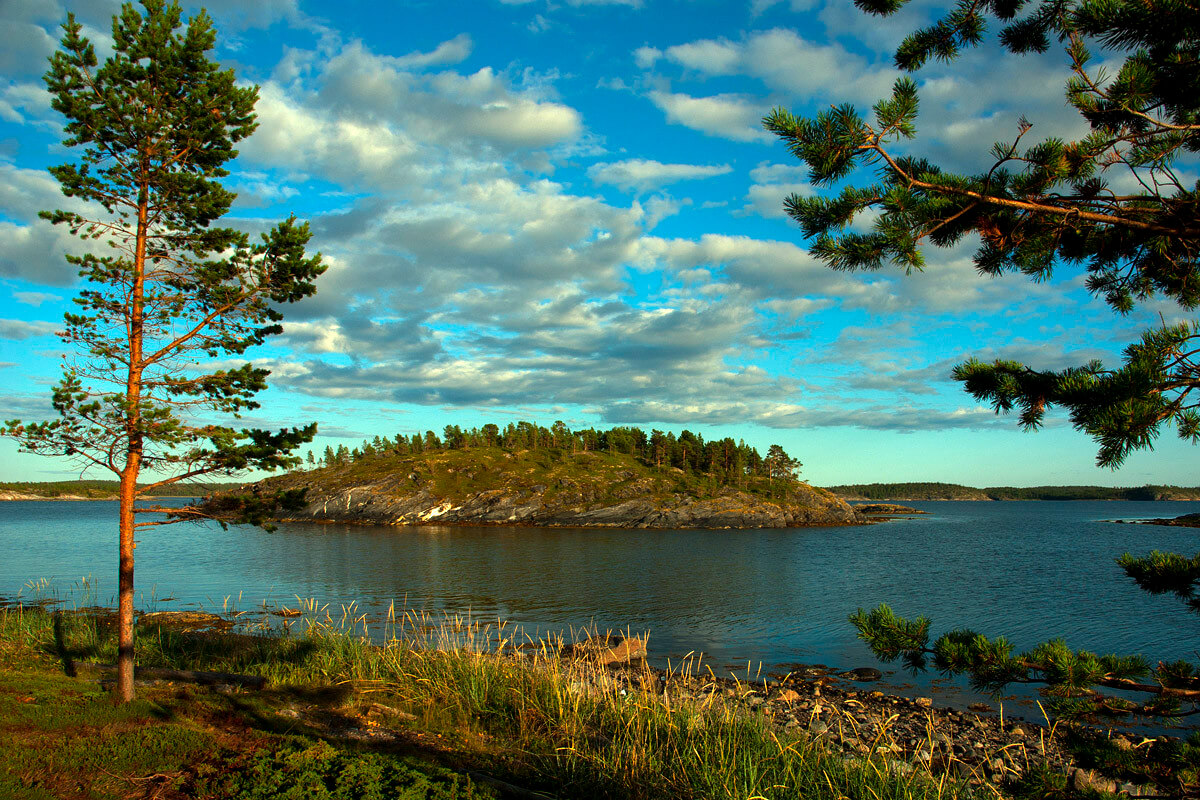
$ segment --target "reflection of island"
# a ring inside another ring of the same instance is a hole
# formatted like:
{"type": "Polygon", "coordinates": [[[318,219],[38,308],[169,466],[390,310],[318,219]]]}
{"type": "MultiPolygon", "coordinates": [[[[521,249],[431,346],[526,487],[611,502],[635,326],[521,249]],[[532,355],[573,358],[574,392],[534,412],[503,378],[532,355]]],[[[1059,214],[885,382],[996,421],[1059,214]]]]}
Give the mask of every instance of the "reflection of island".
{"type": "MultiPolygon", "coordinates": [[[[398,525],[446,525],[511,524],[531,526],[684,529],[707,528],[786,528],[861,524],[865,520],[844,501],[795,477],[797,463],[775,444],[765,458],[741,443],[705,443],[698,438],[681,452],[693,454],[675,465],[667,443],[658,449],[653,438],[629,436],[623,446],[600,450],[575,448],[567,430],[562,444],[519,449],[483,444],[453,448],[442,446],[418,452],[387,449],[345,458],[327,457],[324,467],[267,479],[251,486],[255,503],[266,497],[303,491],[303,504],[275,516],[282,520],[398,525]],[[695,453],[709,453],[695,461],[695,453]]],[[[243,511],[248,500],[228,492],[209,499],[209,510],[232,517],[243,511]]]]}

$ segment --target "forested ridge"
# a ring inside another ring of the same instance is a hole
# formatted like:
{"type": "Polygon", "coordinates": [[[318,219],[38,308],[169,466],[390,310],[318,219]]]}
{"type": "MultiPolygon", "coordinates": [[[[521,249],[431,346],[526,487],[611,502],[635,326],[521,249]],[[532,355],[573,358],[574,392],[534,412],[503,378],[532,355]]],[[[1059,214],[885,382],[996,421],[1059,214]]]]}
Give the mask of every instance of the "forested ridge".
{"type": "Polygon", "coordinates": [[[644,431],[627,427],[572,431],[561,421],[549,427],[519,421],[503,428],[493,424],[469,429],[447,424],[440,435],[432,431],[367,440],[355,447],[327,448],[318,460],[314,452],[307,470],[298,469],[210,499],[204,508],[220,517],[259,513],[279,521],[321,521],[381,525],[478,524],[688,529],[699,528],[782,528],[863,524],[859,514],[832,494],[797,478],[800,463],[775,444],[765,454],[731,437],[709,440],[691,432],[644,431]]]}
{"type": "Polygon", "coordinates": [[[456,425],[445,425],[441,437],[432,430],[410,434],[399,433],[389,438],[377,436],[353,448],[344,445],[326,448],[319,458],[310,450],[307,460],[309,467],[343,466],[379,456],[413,456],[422,454],[496,447],[510,452],[543,450],[564,453],[612,453],[632,456],[649,466],[678,469],[686,474],[707,477],[719,485],[743,486],[748,478],[795,479],[803,464],[777,444],[771,444],[765,457],[754,447],[728,437],[706,441],[702,435],[685,429],[678,434],[654,429],[648,434],[640,428],[620,426],[605,430],[592,428],[573,430],[559,420],[549,427],[519,420],[502,428],[492,423],[466,429],[456,425]]]}

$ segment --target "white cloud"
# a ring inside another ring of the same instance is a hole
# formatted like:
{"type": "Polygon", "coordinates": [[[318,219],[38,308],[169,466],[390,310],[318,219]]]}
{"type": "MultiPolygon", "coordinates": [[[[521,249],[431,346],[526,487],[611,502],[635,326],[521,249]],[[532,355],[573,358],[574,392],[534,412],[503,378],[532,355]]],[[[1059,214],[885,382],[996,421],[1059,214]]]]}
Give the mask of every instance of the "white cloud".
{"type": "Polygon", "coordinates": [[[621,161],[594,165],[587,170],[588,177],[595,183],[615,185],[624,189],[644,191],[675,182],[707,178],[727,174],[733,170],[728,164],[715,165],[670,164],[646,159],[629,159],[621,161]]]}
{"type": "Polygon", "coordinates": [[[730,75],[738,73],[742,57],[740,48],[724,40],[701,40],[694,42],[670,47],[665,52],[666,57],[688,68],[711,75],[730,75]]]}
{"type": "Polygon", "coordinates": [[[52,335],[62,326],[55,323],[39,321],[34,322],[10,319],[0,319],[0,339],[19,340],[52,335]]]}
{"type": "Polygon", "coordinates": [[[45,302],[57,299],[56,295],[43,292],[37,292],[20,291],[13,292],[12,296],[17,302],[34,307],[39,307],[45,302]]]}
{"type": "MultiPolygon", "coordinates": [[[[77,277],[77,269],[66,262],[65,256],[67,252],[95,251],[102,246],[97,242],[85,243],[70,234],[63,225],[55,226],[36,217],[38,211],[58,209],[77,211],[89,210],[88,205],[74,198],[64,197],[56,180],[47,171],[26,169],[0,161],[0,215],[8,219],[0,219],[0,275],[56,286],[70,285],[77,277]]],[[[91,207],[93,215],[98,210],[91,207]]]]}
{"type": "Polygon", "coordinates": [[[395,59],[394,63],[397,67],[422,69],[426,67],[460,63],[469,57],[473,48],[473,43],[471,37],[464,33],[440,44],[432,51],[427,53],[415,52],[405,56],[395,59]]]}
{"type": "MultiPolygon", "coordinates": [[[[279,21],[286,20],[298,25],[306,24],[307,17],[299,10],[298,0],[258,0],[248,3],[243,0],[203,0],[202,6],[214,19],[219,29],[242,30],[250,28],[265,28],[279,21]]],[[[196,7],[187,9],[189,13],[195,13],[201,4],[196,4],[196,7]]]]}
{"type": "Polygon", "coordinates": [[[310,75],[309,57],[289,53],[288,82],[270,81],[260,89],[260,128],[242,147],[245,157],[256,163],[286,167],[303,174],[317,174],[354,187],[387,190],[415,182],[434,190],[440,181],[461,182],[465,176],[502,174],[506,166],[496,158],[525,157],[540,149],[570,145],[583,134],[580,112],[547,96],[552,88],[541,76],[522,75],[524,86],[518,89],[510,78],[486,67],[469,74],[447,71],[429,73],[416,71],[403,59],[376,55],[358,43],[350,43],[319,63],[318,71],[310,75]]]}
{"type": "Polygon", "coordinates": [[[813,193],[812,187],[805,179],[807,170],[799,166],[762,162],[750,172],[752,183],[747,192],[741,214],[755,214],[769,218],[783,219],[787,216],[783,208],[783,199],[792,194],[808,195],[813,193]]]}
{"type": "MultiPolygon", "coordinates": [[[[889,65],[873,63],[835,43],[819,44],[806,40],[790,30],[776,28],[749,34],[739,41],[724,39],[704,39],[673,46],[655,54],[684,68],[708,76],[744,75],[760,80],[769,88],[795,99],[822,97],[834,91],[841,98],[861,102],[873,102],[889,90],[897,74],[889,65]]],[[[640,66],[647,67],[650,63],[634,54],[640,66]]]]}
{"type": "Polygon", "coordinates": [[[649,93],[650,100],[665,113],[669,121],[710,135],[743,142],[772,142],[775,138],[761,129],[761,118],[769,109],[742,95],[724,94],[707,97],[694,97],[689,95],[656,90],[649,93]]]}
{"type": "Polygon", "coordinates": [[[638,47],[634,52],[635,63],[641,68],[648,68],[654,64],[657,60],[663,56],[663,51],[649,46],[638,47]]]}

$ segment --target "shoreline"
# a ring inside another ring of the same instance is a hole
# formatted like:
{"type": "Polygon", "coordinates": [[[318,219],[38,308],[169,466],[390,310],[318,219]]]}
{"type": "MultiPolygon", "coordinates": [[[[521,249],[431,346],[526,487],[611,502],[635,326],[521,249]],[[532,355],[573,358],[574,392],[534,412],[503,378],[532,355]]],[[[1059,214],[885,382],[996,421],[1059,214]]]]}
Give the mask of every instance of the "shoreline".
{"type": "MultiPolygon", "coordinates": [[[[487,629],[453,619],[413,618],[411,630],[400,623],[401,638],[384,645],[370,644],[348,628],[331,627],[319,618],[289,619],[282,630],[235,633],[230,620],[213,613],[161,612],[141,616],[139,623],[185,637],[199,651],[236,647],[238,641],[255,642],[265,652],[311,636],[341,648],[366,648],[371,659],[386,658],[391,647],[402,646],[420,658],[485,660],[502,669],[563,682],[563,692],[602,703],[630,702],[670,714],[676,711],[755,721],[780,740],[815,747],[850,764],[880,758],[898,776],[946,776],[972,786],[999,784],[1046,770],[1062,776],[1072,786],[1138,796],[1152,793],[1154,787],[1115,783],[1078,766],[1059,740],[1064,730],[1105,738],[1122,748],[1135,746],[1127,736],[1084,725],[1050,726],[978,704],[964,711],[942,706],[929,697],[908,698],[876,687],[882,673],[873,667],[839,672],[817,665],[801,666],[785,676],[753,681],[719,677],[692,659],[666,669],[648,666],[645,638],[593,633],[573,641],[551,638],[479,651],[479,643],[489,641],[487,629]],[[296,622],[308,622],[307,627],[292,629],[296,622]]],[[[191,683],[217,684],[217,691],[276,691],[288,679],[269,663],[243,665],[238,674],[212,672],[212,665],[189,663],[187,653],[176,653],[180,663],[139,671],[138,684],[145,686],[191,683]]],[[[354,741],[396,741],[421,728],[381,726],[379,719],[342,720],[337,736],[354,741]]],[[[416,706],[402,711],[385,704],[395,701],[374,696],[370,680],[361,688],[352,681],[349,689],[391,715],[411,722],[422,715],[416,706]]],[[[109,609],[89,608],[63,614],[103,628],[109,609]]],[[[106,668],[82,661],[75,664],[88,679],[105,685],[106,668]]],[[[317,725],[321,710],[293,706],[296,721],[317,725]]],[[[7,613],[24,611],[52,616],[37,606],[5,606],[7,613]]],[[[291,617],[290,609],[278,608],[275,616],[291,617]]]]}

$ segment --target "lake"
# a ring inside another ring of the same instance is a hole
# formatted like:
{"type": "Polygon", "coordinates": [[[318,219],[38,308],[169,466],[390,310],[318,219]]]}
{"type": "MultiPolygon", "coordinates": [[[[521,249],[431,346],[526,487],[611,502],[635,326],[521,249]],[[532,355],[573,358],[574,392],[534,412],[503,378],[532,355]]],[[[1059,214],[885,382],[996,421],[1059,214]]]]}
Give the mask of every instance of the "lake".
{"type": "MultiPolygon", "coordinates": [[[[152,529],[139,539],[136,580],[140,608],[202,607],[295,605],[299,596],[338,606],[355,600],[362,609],[385,608],[393,600],[410,608],[466,612],[483,621],[501,618],[541,633],[585,626],[649,633],[652,660],[660,664],[695,651],[716,671],[761,664],[769,671],[799,663],[850,668],[877,664],[845,618],[857,608],[888,602],[900,614],[930,616],[934,634],[962,625],[1009,638],[1020,648],[1060,635],[1072,646],[1103,652],[1143,653],[1153,661],[1196,657],[1200,618],[1170,596],[1153,597],[1139,590],[1113,562],[1122,552],[1200,551],[1200,529],[1112,524],[1105,519],[1169,516],[1200,511],[1200,503],[1056,502],[913,502],[932,515],[863,527],[736,531],[670,531],[469,527],[408,528],[288,524],[273,532],[208,524],[182,524],[152,529]]],[[[79,603],[79,579],[91,575],[92,601],[116,604],[116,502],[0,502],[0,598],[52,596],[79,603]]],[[[929,692],[931,675],[913,681],[907,692],[929,692]]],[[[958,699],[970,696],[954,681],[940,689],[958,699]]],[[[912,680],[901,671],[889,677],[893,685],[912,680]]]]}

